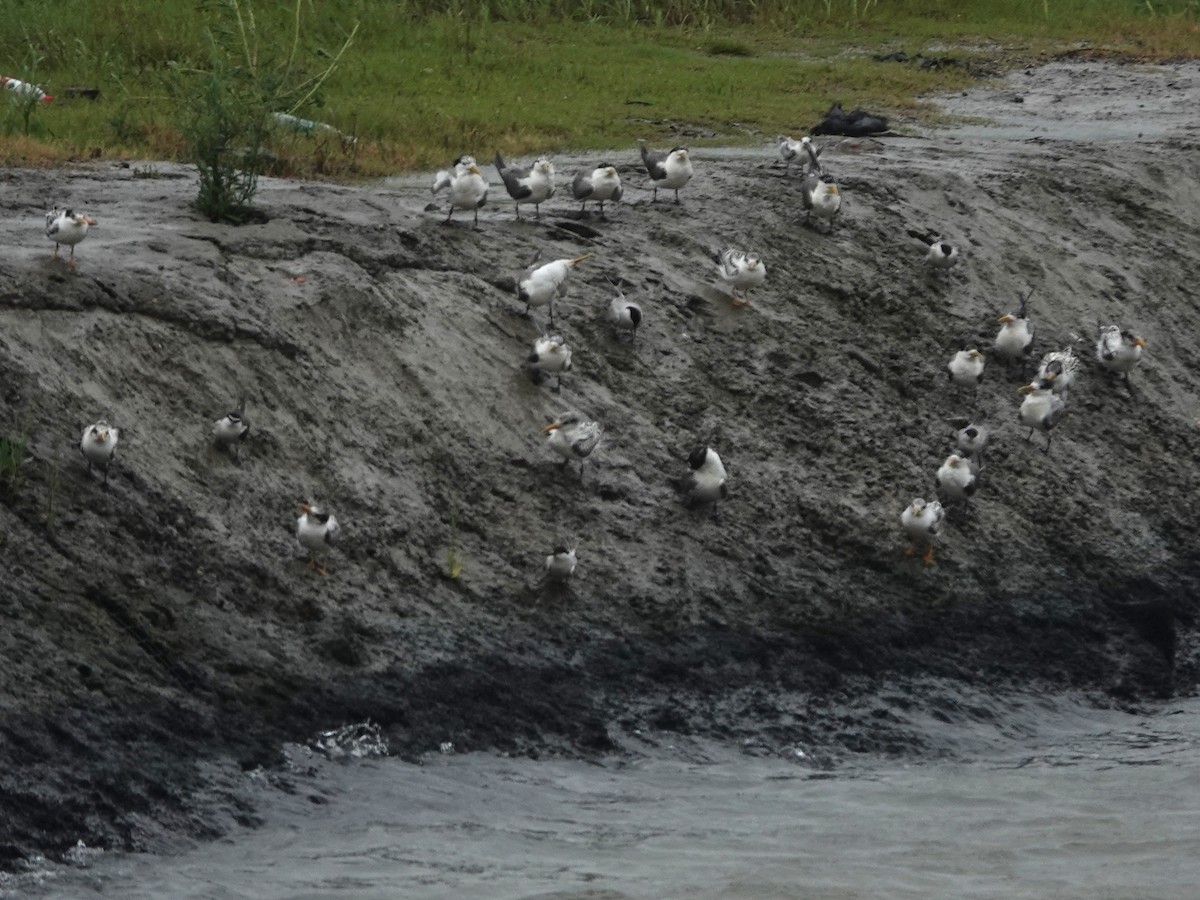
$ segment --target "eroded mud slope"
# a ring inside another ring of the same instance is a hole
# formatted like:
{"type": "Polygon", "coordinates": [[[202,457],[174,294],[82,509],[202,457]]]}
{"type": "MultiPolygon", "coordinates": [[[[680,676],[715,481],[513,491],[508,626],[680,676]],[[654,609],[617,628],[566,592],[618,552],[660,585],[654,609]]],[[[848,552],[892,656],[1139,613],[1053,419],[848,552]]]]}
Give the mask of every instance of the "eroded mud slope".
{"type": "MultiPolygon", "coordinates": [[[[4,584],[0,612],[0,846],[7,857],[74,844],[160,847],[167,833],[212,834],[239,809],[237,799],[214,802],[198,760],[230,757],[248,768],[276,760],[279,741],[369,716],[384,724],[397,751],[419,753],[448,740],[463,749],[594,752],[620,746],[633,729],[689,731],[856,750],[912,751],[938,743],[914,718],[936,692],[939,717],[970,717],[954,685],[990,691],[1083,688],[1135,699],[1193,687],[1198,536],[1196,274],[1200,269],[1200,152],[1188,136],[1117,143],[1003,140],[947,133],[828,148],[824,159],[844,190],[844,212],[829,235],[801,226],[799,180],[762,152],[696,155],[697,175],[679,204],[651,201],[631,148],[614,154],[629,190],[608,220],[580,216],[562,195],[517,223],[510,204],[485,207],[478,232],[431,209],[426,177],[370,188],[264,181],[258,202],[270,221],[231,229],[192,214],[193,178],[174,166],[5,172],[0,200],[0,398],[6,435],[28,430],[30,460],[0,502],[4,584]],[[991,341],[996,319],[1032,286],[1039,354],[1078,337],[1083,371],[1048,455],[1017,426],[1018,386],[1032,373],[991,362],[977,394],[948,387],[944,365],[963,340],[991,341]],[[995,435],[972,510],[953,514],[934,568],[903,557],[897,517],[912,496],[928,496],[957,422],[982,416],[995,435]],[[559,392],[532,383],[521,363],[546,321],[514,300],[512,277],[536,248],[548,259],[588,253],[555,317],[576,361],[559,392]],[[697,440],[718,448],[730,473],[730,497],[716,513],[681,506],[671,484],[697,440]],[[330,503],[345,530],[328,578],[307,570],[293,535],[297,499],[330,503]],[[601,421],[606,434],[581,480],[545,448],[541,427],[567,407],[601,421]],[[1145,335],[1149,351],[1129,390],[1097,369],[1091,353],[1098,316],[1145,335]],[[759,250],[770,274],[748,309],[733,309],[709,256],[730,242],[759,250]],[[101,224],[77,250],[78,269],[49,262],[41,215],[56,202],[92,212],[101,224]],[[108,492],[78,456],[80,429],[105,415],[122,433],[108,492]],[[254,430],[239,465],[208,447],[210,424],[245,392],[254,430]],[[964,264],[947,279],[928,276],[908,229],[937,229],[964,248],[964,264]],[[566,594],[539,588],[540,562],[560,534],[579,546],[579,576],[566,594]],[[616,282],[646,310],[635,342],[615,338],[603,318],[616,282]]],[[[563,180],[593,156],[555,159],[563,180]]]]}

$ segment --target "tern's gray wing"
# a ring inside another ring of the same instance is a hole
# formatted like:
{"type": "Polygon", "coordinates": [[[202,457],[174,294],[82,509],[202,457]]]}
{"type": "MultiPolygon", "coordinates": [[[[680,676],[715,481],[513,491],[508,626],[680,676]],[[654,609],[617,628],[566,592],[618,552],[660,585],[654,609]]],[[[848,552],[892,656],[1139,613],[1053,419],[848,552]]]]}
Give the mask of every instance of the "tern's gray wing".
{"type": "Polygon", "coordinates": [[[652,180],[662,180],[666,178],[667,174],[664,163],[670,153],[663,151],[648,151],[644,141],[639,141],[642,159],[645,166],[652,180]]]}
{"type": "MultiPolygon", "coordinates": [[[[1030,298],[1034,292],[1035,288],[1030,288],[1026,295],[1022,298],[1020,307],[1018,312],[1017,317],[1023,319],[1028,319],[1027,310],[1027,305],[1030,298]]],[[[1032,334],[1032,323],[1030,323],[1030,329],[1032,334]]]]}
{"type": "Polygon", "coordinates": [[[532,189],[524,182],[529,176],[532,170],[528,168],[505,167],[501,154],[497,151],[494,160],[495,166],[510,196],[516,200],[524,199],[532,194],[532,189]]]}
{"type": "Polygon", "coordinates": [[[576,200],[584,200],[592,195],[594,188],[590,172],[586,171],[580,171],[575,177],[571,185],[573,195],[576,200]]]}
{"type": "Polygon", "coordinates": [[[728,278],[732,278],[736,276],[738,272],[738,267],[734,260],[735,252],[733,249],[727,249],[717,257],[717,263],[721,274],[728,278]]]}
{"type": "Polygon", "coordinates": [[[582,458],[588,456],[598,444],[601,438],[601,428],[595,423],[588,422],[581,425],[571,445],[572,449],[576,456],[582,458]]]}
{"type": "Polygon", "coordinates": [[[821,148],[815,148],[811,142],[806,142],[804,145],[806,155],[810,158],[806,161],[815,169],[820,171],[819,157],[821,153],[821,148]]]}
{"type": "Polygon", "coordinates": [[[56,214],[50,213],[52,214],[47,214],[46,236],[51,237],[59,232],[59,220],[56,214]]]}
{"type": "Polygon", "coordinates": [[[814,173],[806,176],[802,186],[802,206],[805,210],[809,210],[813,209],[813,193],[820,181],[817,175],[814,173]]]}
{"type": "Polygon", "coordinates": [[[520,277],[518,283],[529,278],[538,267],[538,262],[541,255],[541,250],[540,248],[534,252],[529,260],[520,277]]]}

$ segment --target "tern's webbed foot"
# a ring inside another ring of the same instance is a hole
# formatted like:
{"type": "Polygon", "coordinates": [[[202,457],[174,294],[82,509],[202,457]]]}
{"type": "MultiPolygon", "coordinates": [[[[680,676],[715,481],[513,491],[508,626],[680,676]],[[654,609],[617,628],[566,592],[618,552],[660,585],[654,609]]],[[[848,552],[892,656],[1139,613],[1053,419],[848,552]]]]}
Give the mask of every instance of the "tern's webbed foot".
{"type": "Polygon", "coordinates": [[[934,565],[934,548],[932,544],[930,544],[926,552],[922,557],[922,561],[925,566],[930,566],[934,565]]]}

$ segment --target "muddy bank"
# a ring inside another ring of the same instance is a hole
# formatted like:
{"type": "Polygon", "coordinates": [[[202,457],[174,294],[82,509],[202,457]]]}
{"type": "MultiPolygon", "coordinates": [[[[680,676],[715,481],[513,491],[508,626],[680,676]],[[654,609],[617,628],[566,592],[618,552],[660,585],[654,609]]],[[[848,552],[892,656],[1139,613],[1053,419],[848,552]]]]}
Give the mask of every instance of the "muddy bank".
{"type": "MultiPolygon", "coordinates": [[[[0,677],[0,860],[76,844],[149,849],[255,818],[228,770],[276,763],[281,743],[367,716],[384,726],[395,752],[414,757],[439,746],[543,754],[638,749],[645,733],[686,733],[842,752],[952,752],[934,723],[982,715],[971,694],[1081,689],[1122,704],[1194,689],[1200,517],[1195,508],[1200,412],[1190,350],[1200,319],[1192,283],[1200,262],[1196,138],[1184,124],[1147,138],[1073,140],[966,129],[830,146],[824,159],[844,190],[843,216],[829,235],[801,227],[799,178],[785,178],[773,151],[697,154],[697,176],[675,203],[651,203],[632,148],[612,155],[629,189],[608,220],[583,216],[561,195],[520,223],[508,203],[486,206],[479,231],[441,224],[424,176],[366,188],[264,181],[258,203],[270,221],[235,229],[209,224],[189,211],[195,181],[176,166],[6,172],[0,203],[0,401],[7,434],[28,429],[30,461],[0,498],[0,547],[5,567],[0,677]],[[1038,355],[1081,335],[1082,376],[1048,455],[1017,426],[1018,386],[1032,373],[991,362],[977,394],[948,387],[943,366],[963,339],[990,341],[997,319],[1032,285],[1038,355]],[[994,436],[973,510],[953,513],[934,568],[902,556],[898,514],[913,496],[928,495],[957,423],[983,416],[994,436]],[[514,300],[512,278],[535,247],[549,258],[589,253],[555,318],[576,362],[559,393],[532,384],[521,363],[546,321],[514,300]],[[697,439],[714,444],[730,472],[730,498],[716,513],[681,506],[672,487],[697,439]],[[295,501],[310,496],[331,505],[345,529],[328,578],[309,571],[294,540],[295,501]],[[542,426],[567,407],[601,421],[606,434],[582,481],[543,446],[542,426]],[[1150,349],[1129,390],[1091,360],[1097,316],[1145,335],[1150,349]],[[742,310],[717,285],[710,253],[731,242],[759,249],[770,277],[742,310]],[[92,212],[101,225],[78,249],[78,270],[48,262],[41,215],[56,202],[92,212]],[[87,472],[76,449],[81,428],[103,415],[123,431],[109,491],[87,472]],[[245,391],[253,432],[238,464],[208,447],[210,425],[245,391]],[[927,275],[908,229],[936,229],[964,247],[965,262],[947,279],[927,275]],[[579,546],[580,571],[567,593],[539,586],[541,560],[561,535],[579,546]],[[647,310],[636,343],[616,338],[603,319],[616,281],[647,310]]],[[[1059,67],[1013,78],[1065,96],[1114,84],[1129,116],[1151,117],[1155,103],[1200,96],[1194,65],[1127,82],[1124,69],[1059,67]]],[[[596,156],[556,157],[561,179],[596,156]]],[[[991,95],[997,113],[1015,104],[1009,86],[991,95]]]]}

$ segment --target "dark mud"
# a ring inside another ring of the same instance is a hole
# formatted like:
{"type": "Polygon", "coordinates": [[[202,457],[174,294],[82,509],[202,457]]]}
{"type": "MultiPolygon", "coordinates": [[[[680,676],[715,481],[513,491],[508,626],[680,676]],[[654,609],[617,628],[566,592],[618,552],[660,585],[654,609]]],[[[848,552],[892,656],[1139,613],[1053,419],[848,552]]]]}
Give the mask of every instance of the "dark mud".
{"type": "MultiPolygon", "coordinates": [[[[629,189],[609,220],[583,216],[561,195],[519,224],[509,203],[486,206],[478,233],[431,208],[425,176],[371,188],[264,181],[258,203],[270,220],[236,229],[209,224],[188,209],[195,182],[182,168],[94,166],[67,172],[7,171],[0,192],[0,407],[6,435],[29,432],[28,461],[0,493],[0,610],[0,864],[75,845],[155,849],[256,819],[230,767],[271,769],[283,742],[368,716],[383,725],[395,752],[414,759],[450,740],[456,749],[581,755],[636,749],[658,731],[811,749],[815,759],[853,752],[954,753],[936,722],[998,716],[971,696],[1084,690],[1098,703],[1130,703],[1194,690],[1200,545],[1196,272],[1200,272],[1200,153],[1186,125],[1141,139],[1020,138],[973,128],[830,146],[822,160],[844,189],[843,215],[828,236],[801,226],[799,179],[786,179],[773,153],[697,153],[697,176],[675,203],[651,203],[632,149],[614,155],[629,189]],[[947,386],[944,365],[963,339],[985,339],[1030,286],[1040,354],[1080,335],[1084,369],[1048,455],[1017,426],[1018,387],[1031,373],[991,362],[977,396],[947,386]],[[912,496],[928,496],[957,424],[982,415],[995,434],[982,487],[970,511],[954,512],[934,568],[903,557],[898,515],[912,496]],[[589,253],[555,319],[576,355],[560,394],[533,384],[521,365],[544,320],[525,317],[512,278],[536,247],[548,258],[589,253]],[[730,473],[731,498],[715,513],[681,506],[672,487],[697,439],[717,446],[730,473]],[[309,571],[294,539],[295,502],[309,496],[331,504],[345,531],[328,578],[309,571]],[[606,434],[582,481],[544,448],[541,427],[566,407],[599,419],[606,434]],[[1150,348],[1129,389],[1097,369],[1090,356],[1097,316],[1141,332],[1150,348]],[[733,309],[709,255],[729,242],[758,249],[770,274],[748,309],[733,309]],[[49,262],[41,215],[57,202],[98,217],[74,271],[49,262]],[[81,428],[103,415],[123,431],[108,493],[76,451],[81,428]],[[209,447],[210,424],[246,392],[253,433],[238,465],[209,447]],[[946,279],[927,275],[908,229],[936,229],[964,247],[964,263],[946,279]],[[569,591],[548,593],[539,583],[541,562],[560,535],[579,545],[580,568],[569,591]],[[614,336],[603,318],[616,281],[647,311],[635,343],[614,336]]],[[[1154,97],[1198,96],[1196,66],[1175,66],[1130,82],[1118,68],[1040,70],[1013,78],[1069,94],[1115,84],[1127,115],[1153,118],[1154,97]]],[[[592,156],[556,159],[563,182],[592,156]]],[[[1017,88],[991,93],[995,115],[1017,88]]]]}

